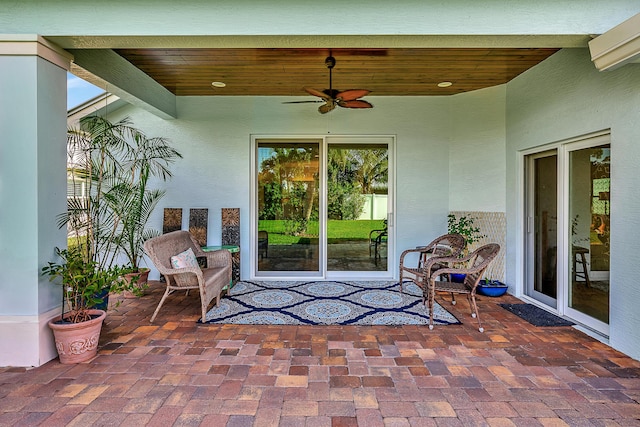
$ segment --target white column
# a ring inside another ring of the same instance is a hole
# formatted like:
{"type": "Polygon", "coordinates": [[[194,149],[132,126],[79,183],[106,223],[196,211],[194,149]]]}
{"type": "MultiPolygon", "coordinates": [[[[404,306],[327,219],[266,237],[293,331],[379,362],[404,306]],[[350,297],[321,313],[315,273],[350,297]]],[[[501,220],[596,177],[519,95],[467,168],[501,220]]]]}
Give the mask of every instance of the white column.
{"type": "Polygon", "coordinates": [[[68,53],[36,35],[0,35],[0,335],[2,342],[0,353],[0,366],[39,366],[57,356],[52,335],[46,324],[60,309],[61,289],[40,275],[40,269],[54,257],[54,246],[66,247],[66,232],[56,227],[56,216],[66,209],[66,76],[72,57],[68,53]]]}

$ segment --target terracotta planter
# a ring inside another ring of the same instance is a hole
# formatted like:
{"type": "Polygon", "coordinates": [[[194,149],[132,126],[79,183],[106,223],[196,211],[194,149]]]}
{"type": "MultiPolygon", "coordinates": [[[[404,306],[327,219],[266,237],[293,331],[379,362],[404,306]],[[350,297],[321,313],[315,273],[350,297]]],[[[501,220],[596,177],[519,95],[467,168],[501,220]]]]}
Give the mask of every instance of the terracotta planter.
{"type": "Polygon", "coordinates": [[[101,310],[89,310],[89,314],[99,316],[88,321],[79,323],[56,323],[61,319],[61,315],[47,322],[54,334],[55,344],[59,355],[60,363],[65,364],[72,364],[84,362],[90,360],[96,356],[102,325],[107,312],[101,310]]]}
{"type": "MultiPolygon", "coordinates": [[[[140,268],[138,273],[131,273],[125,274],[123,278],[127,283],[131,283],[131,282],[135,276],[140,276],[136,284],[136,285],[142,293],[148,281],[148,277],[150,270],[149,268],[140,268]]],[[[133,293],[129,291],[124,291],[122,295],[126,298],[135,298],[138,296],[133,293]]]]}

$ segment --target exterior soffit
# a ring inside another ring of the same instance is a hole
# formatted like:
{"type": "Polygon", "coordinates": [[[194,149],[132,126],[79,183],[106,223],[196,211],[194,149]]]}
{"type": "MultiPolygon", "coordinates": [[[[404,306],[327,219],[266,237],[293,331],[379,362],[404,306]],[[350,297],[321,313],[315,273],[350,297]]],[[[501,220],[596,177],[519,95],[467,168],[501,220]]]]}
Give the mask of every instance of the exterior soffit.
{"type": "Polygon", "coordinates": [[[46,38],[65,49],[114,49],[137,48],[304,48],[476,48],[585,48],[592,37],[586,35],[420,35],[354,35],[350,36],[340,35],[312,36],[266,36],[249,35],[245,36],[78,36],[54,36],[46,38]]]}

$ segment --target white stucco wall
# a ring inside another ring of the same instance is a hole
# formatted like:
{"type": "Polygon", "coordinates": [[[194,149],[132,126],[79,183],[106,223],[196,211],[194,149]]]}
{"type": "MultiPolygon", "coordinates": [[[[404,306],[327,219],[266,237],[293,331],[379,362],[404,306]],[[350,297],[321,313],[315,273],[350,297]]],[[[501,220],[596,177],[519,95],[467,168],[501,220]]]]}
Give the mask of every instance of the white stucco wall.
{"type": "Polygon", "coordinates": [[[0,366],[36,366],[56,356],[51,333],[45,323],[52,317],[51,310],[60,308],[61,289],[40,275],[40,269],[54,258],[53,246],[66,246],[66,232],[56,226],[56,216],[66,209],[66,171],[66,129],[65,125],[66,93],[66,70],[36,56],[0,56],[0,169],[0,335],[3,339],[3,348],[0,352],[0,366]]]}
{"type": "Polygon", "coordinates": [[[637,280],[640,270],[636,255],[640,246],[640,198],[637,191],[640,186],[638,167],[640,160],[640,65],[632,64],[612,72],[598,72],[590,61],[589,52],[585,49],[567,49],[557,53],[547,60],[510,82],[507,87],[507,183],[506,187],[508,236],[507,280],[515,282],[518,277],[514,268],[521,254],[517,237],[520,185],[518,166],[518,151],[602,130],[611,129],[612,162],[611,167],[611,242],[610,309],[610,342],[612,346],[635,358],[640,358],[640,312],[638,308],[638,287],[637,280]]]}
{"type": "Polygon", "coordinates": [[[452,97],[452,120],[449,153],[450,157],[449,184],[449,203],[450,211],[470,211],[505,212],[505,196],[504,192],[506,175],[505,140],[505,112],[506,84],[452,97]]]}
{"type": "Polygon", "coordinates": [[[0,250],[3,263],[0,276],[0,314],[11,315],[35,315],[60,304],[57,297],[59,291],[40,275],[40,267],[53,258],[53,249],[49,244],[50,240],[65,245],[65,233],[55,226],[55,217],[66,209],[64,194],[66,178],[66,171],[58,169],[66,160],[64,117],[63,110],[56,111],[56,106],[64,106],[66,99],[66,72],[43,59],[32,56],[14,57],[0,55],[0,92],[4,95],[0,107],[0,128],[2,132],[2,151],[0,159],[0,250]],[[40,224],[34,228],[28,224],[40,224]],[[21,127],[12,125],[21,122],[21,127]]]}
{"type": "Polygon", "coordinates": [[[266,1],[262,0],[219,0],[214,3],[207,0],[184,0],[179,3],[162,2],[158,7],[150,7],[146,1],[102,2],[99,9],[93,4],[84,0],[67,0],[61,2],[30,0],[22,0],[0,9],[0,27],[9,33],[34,32],[47,35],[128,35],[141,36],[162,34],[183,36],[209,34],[230,35],[337,35],[410,35],[429,34],[438,35],[461,34],[488,35],[514,34],[522,35],[559,34],[595,34],[603,32],[637,13],[638,6],[636,0],[609,0],[605,7],[600,0],[542,0],[535,2],[520,0],[501,1],[496,3],[473,0],[442,1],[438,0],[398,0],[393,3],[367,0],[325,0],[321,2],[293,0],[266,1]]]}
{"type": "MultiPolygon", "coordinates": [[[[140,109],[129,107],[116,111],[112,119],[129,115],[135,124],[150,135],[168,137],[185,157],[174,167],[175,177],[164,186],[168,192],[151,219],[152,227],[161,229],[163,207],[183,207],[183,228],[188,229],[188,208],[209,208],[208,244],[219,244],[221,239],[220,208],[238,206],[241,210],[241,247],[249,248],[250,166],[250,135],[396,135],[396,141],[396,249],[395,260],[403,249],[426,243],[446,230],[446,216],[449,209],[449,167],[451,127],[453,123],[451,111],[452,97],[434,97],[430,98],[402,97],[368,98],[376,107],[371,110],[338,110],[326,115],[319,115],[316,104],[281,104],[289,98],[249,97],[178,97],[178,120],[162,120],[140,109]]],[[[498,147],[503,145],[503,126],[494,132],[487,131],[482,123],[503,123],[503,90],[496,89],[474,96],[474,105],[485,110],[478,119],[465,119],[465,125],[473,135],[484,134],[482,141],[489,139],[492,146],[483,163],[489,171],[502,171],[504,167],[504,150],[494,153],[496,142],[498,147]],[[476,125],[479,132],[472,132],[476,125]]],[[[499,205],[504,183],[503,178],[493,180],[482,189],[496,201],[491,206],[499,205]]],[[[471,205],[460,203],[461,207],[470,210],[485,206],[485,197],[476,197],[477,188],[462,188],[461,201],[472,196],[482,202],[471,205]]],[[[243,250],[241,257],[242,276],[247,278],[249,274],[249,250],[243,250]]],[[[463,162],[478,157],[476,150],[461,150],[455,157],[463,162]]]]}

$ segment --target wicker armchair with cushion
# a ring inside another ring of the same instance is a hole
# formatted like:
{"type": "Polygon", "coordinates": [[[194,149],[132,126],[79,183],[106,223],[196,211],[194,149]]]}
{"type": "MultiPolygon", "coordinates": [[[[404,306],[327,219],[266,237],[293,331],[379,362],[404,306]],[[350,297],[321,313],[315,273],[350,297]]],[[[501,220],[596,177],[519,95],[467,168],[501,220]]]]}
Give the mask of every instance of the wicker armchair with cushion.
{"type": "Polygon", "coordinates": [[[166,278],[166,290],[149,322],[153,322],[165,300],[174,291],[198,289],[200,294],[202,319],[204,321],[209,303],[215,298],[217,306],[224,287],[230,285],[232,274],[232,262],[231,253],[227,250],[219,250],[208,252],[203,252],[195,239],[189,232],[180,230],[161,235],[148,240],[144,244],[145,250],[158,270],[166,278]],[[198,263],[197,258],[206,259],[206,266],[201,268],[198,263]]]}
{"type": "Polygon", "coordinates": [[[469,301],[472,317],[476,318],[478,322],[479,331],[484,332],[479,316],[475,298],[477,285],[482,278],[485,271],[491,262],[498,254],[500,247],[498,244],[492,243],[483,246],[477,249],[466,257],[460,258],[451,257],[449,258],[433,258],[427,261],[426,269],[433,271],[429,278],[427,295],[430,320],[429,328],[433,330],[433,308],[436,292],[444,292],[451,293],[452,297],[452,304],[455,304],[455,294],[466,294],[469,301]],[[450,275],[454,273],[465,275],[464,281],[460,283],[450,281],[450,275]],[[434,270],[435,265],[441,266],[434,270]]]}
{"type": "Polygon", "coordinates": [[[399,267],[400,271],[400,276],[399,280],[400,290],[402,293],[402,285],[405,278],[411,280],[425,291],[427,290],[430,272],[424,269],[429,259],[433,257],[458,257],[462,251],[465,244],[465,238],[458,234],[447,234],[438,237],[425,246],[421,246],[403,251],[400,257],[399,267]],[[418,254],[419,257],[416,263],[409,263],[405,261],[405,257],[411,254],[418,254]]]}

